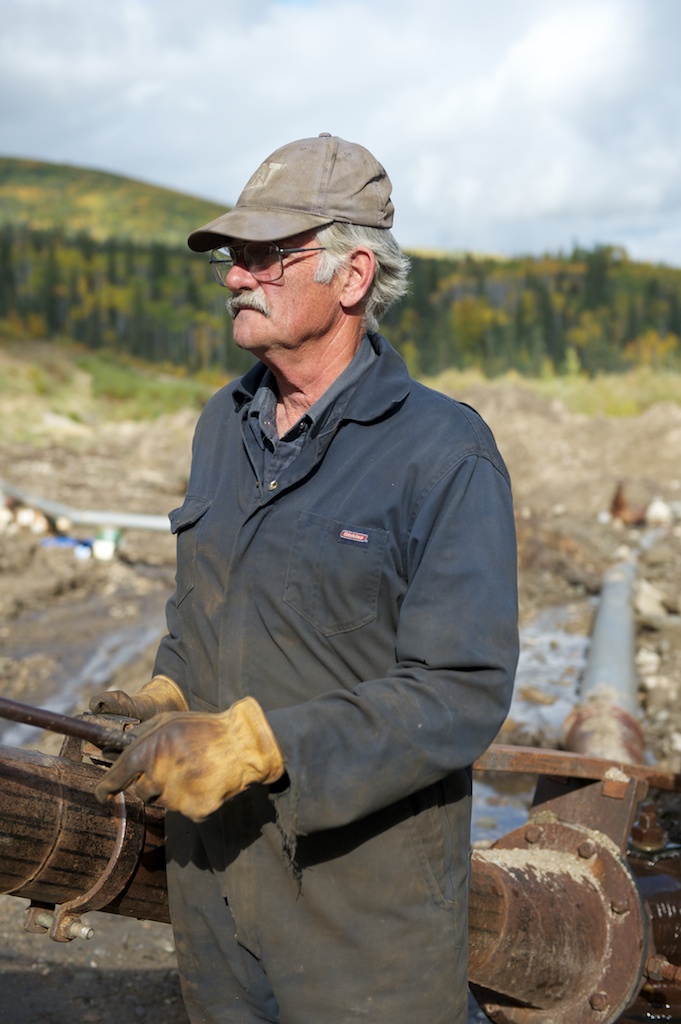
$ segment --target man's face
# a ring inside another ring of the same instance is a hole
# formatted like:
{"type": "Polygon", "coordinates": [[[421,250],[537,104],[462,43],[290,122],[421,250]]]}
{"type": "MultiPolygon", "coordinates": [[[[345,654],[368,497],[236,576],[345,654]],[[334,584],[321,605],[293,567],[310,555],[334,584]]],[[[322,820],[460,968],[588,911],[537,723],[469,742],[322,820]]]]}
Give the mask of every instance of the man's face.
{"type": "Polygon", "coordinates": [[[339,273],[328,285],[316,282],[314,278],[320,255],[320,251],[314,251],[315,239],[309,232],[276,242],[281,248],[309,246],[312,251],[292,254],[283,257],[284,274],[274,282],[259,282],[243,265],[235,264],[227,275],[226,282],[233,294],[227,305],[234,318],[233,332],[235,344],[267,362],[267,356],[286,350],[295,350],[310,342],[332,337],[344,317],[339,301],[341,286],[339,273]]]}

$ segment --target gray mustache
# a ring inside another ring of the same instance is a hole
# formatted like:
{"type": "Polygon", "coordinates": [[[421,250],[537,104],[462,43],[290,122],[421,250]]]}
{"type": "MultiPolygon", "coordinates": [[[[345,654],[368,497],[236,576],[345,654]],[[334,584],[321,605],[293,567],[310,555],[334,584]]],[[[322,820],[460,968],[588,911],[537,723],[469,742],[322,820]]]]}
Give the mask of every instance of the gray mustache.
{"type": "Polygon", "coordinates": [[[259,312],[268,317],[270,314],[270,306],[263,292],[259,290],[257,291],[239,293],[228,298],[225,304],[227,310],[231,317],[235,318],[238,312],[243,309],[252,309],[259,312]]]}

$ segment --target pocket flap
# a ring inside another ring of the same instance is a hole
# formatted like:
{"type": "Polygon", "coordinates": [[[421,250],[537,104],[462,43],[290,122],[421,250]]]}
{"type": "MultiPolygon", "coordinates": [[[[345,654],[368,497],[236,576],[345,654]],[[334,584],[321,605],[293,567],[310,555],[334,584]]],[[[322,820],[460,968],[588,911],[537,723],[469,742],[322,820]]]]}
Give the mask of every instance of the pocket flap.
{"type": "Polygon", "coordinates": [[[188,495],[185,500],[182,506],[173,510],[169,514],[171,533],[176,534],[183,529],[193,525],[202,517],[212,504],[212,500],[198,495],[188,495]]]}

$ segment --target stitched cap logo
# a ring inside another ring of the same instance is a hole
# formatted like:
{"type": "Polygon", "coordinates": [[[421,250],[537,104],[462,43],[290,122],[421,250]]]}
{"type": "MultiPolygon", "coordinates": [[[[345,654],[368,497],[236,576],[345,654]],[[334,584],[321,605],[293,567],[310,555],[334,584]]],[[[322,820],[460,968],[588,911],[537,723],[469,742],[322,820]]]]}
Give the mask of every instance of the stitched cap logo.
{"type": "Polygon", "coordinates": [[[278,172],[282,170],[285,165],[281,163],[271,162],[264,162],[251,177],[243,190],[262,188],[266,186],[278,172]]]}

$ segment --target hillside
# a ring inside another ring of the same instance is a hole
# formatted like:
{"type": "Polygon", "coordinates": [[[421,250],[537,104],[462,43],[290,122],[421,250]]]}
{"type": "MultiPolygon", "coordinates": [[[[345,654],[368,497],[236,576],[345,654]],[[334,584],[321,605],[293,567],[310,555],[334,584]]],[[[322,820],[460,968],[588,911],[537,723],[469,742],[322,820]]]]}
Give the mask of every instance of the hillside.
{"type": "MultiPolygon", "coordinates": [[[[241,373],[245,367],[232,344],[231,323],[204,256],[190,253],[185,243],[188,232],[222,212],[220,205],[108,173],[27,160],[0,158],[0,338],[64,339],[194,371],[215,368],[241,373]]],[[[410,292],[390,309],[380,325],[416,377],[437,374],[449,368],[477,368],[490,378],[512,371],[531,376],[619,373],[641,365],[678,372],[681,368],[681,268],[634,262],[619,245],[600,245],[591,250],[575,247],[568,253],[503,258],[468,254],[411,252],[410,292]]]]}
{"type": "Polygon", "coordinates": [[[107,172],[32,160],[0,157],[0,224],[25,225],[33,229],[46,230],[62,229],[69,235],[84,232],[99,242],[114,238],[142,242],[154,241],[175,245],[184,244],[189,231],[224,212],[225,206],[107,172]]]}

